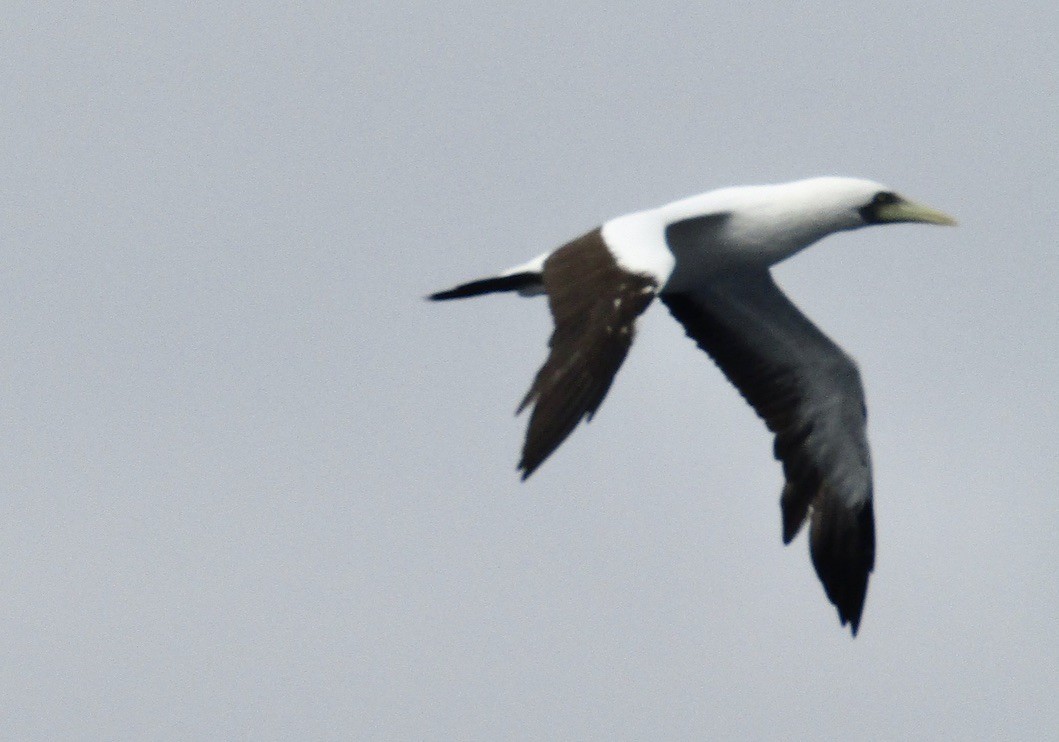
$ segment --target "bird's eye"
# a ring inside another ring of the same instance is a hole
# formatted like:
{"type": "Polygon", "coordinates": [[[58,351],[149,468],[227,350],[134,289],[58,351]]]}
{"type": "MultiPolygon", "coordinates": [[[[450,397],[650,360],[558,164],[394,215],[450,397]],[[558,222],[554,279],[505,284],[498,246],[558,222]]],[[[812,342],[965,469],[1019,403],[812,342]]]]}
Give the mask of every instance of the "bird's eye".
{"type": "Polygon", "coordinates": [[[892,192],[879,192],[874,196],[872,203],[874,205],[885,205],[897,202],[898,198],[896,194],[892,192]]]}

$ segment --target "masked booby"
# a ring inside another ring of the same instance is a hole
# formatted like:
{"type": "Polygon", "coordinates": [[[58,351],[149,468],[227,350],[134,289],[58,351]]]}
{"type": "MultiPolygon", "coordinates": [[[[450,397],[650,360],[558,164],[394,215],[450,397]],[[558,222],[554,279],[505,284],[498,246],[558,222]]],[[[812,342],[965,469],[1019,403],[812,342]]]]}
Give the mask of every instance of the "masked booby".
{"type": "Polygon", "coordinates": [[[433,294],[429,299],[444,300],[513,291],[525,296],[546,294],[554,325],[548,356],[517,410],[533,407],[518,469],[526,480],[583,420],[590,420],[601,404],[632,343],[636,320],[657,296],[756,411],[774,435],[774,455],[781,461],[786,481],[780,498],[783,542],[788,544],[808,518],[811,559],[828,597],[855,637],[859,626],[875,552],[871,465],[866,432],[866,410],[860,377],[855,362],[806,318],[785,296],[770,276],[769,268],[828,235],[871,225],[911,222],[954,226],[950,216],[907,199],[883,185],[864,179],[821,177],[781,184],[724,188],[611,220],[560,247],[498,274],[433,294]]]}

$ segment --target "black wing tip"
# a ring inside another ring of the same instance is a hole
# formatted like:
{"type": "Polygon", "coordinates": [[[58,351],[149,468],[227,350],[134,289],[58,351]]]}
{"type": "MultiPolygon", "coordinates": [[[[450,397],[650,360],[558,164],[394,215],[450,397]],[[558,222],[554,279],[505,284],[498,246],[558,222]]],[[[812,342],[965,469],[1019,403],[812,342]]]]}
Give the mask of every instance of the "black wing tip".
{"type": "Polygon", "coordinates": [[[864,597],[861,597],[859,601],[844,605],[832,600],[837,610],[841,626],[846,627],[848,623],[853,639],[857,636],[861,620],[864,604],[864,597]]]}
{"type": "Polygon", "coordinates": [[[824,495],[814,502],[811,519],[810,552],[814,566],[828,598],[836,608],[842,627],[848,623],[853,636],[857,636],[866,599],[869,579],[874,566],[875,544],[872,505],[870,499],[861,506],[849,508],[832,497],[824,495]]]}
{"type": "Polygon", "coordinates": [[[830,601],[836,608],[841,626],[849,626],[853,638],[857,637],[866,600],[869,570],[860,574],[844,576],[852,578],[848,582],[844,581],[835,583],[833,575],[830,582],[824,582],[825,591],[830,601]]]}
{"type": "Polygon", "coordinates": [[[524,457],[517,466],[516,469],[520,474],[520,481],[525,482],[539,467],[543,461],[530,462],[524,457]]]}
{"type": "Polygon", "coordinates": [[[851,616],[843,616],[840,610],[840,616],[843,627],[848,623],[850,627],[851,635],[854,639],[857,636],[859,628],[861,616],[860,609],[856,614],[851,616]]]}

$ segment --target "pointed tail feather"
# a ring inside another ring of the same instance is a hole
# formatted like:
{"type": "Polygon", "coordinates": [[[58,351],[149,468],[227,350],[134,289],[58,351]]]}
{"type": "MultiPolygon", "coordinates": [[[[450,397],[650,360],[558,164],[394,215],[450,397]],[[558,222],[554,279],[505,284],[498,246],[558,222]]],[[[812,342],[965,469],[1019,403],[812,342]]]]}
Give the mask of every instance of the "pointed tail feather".
{"type": "Polygon", "coordinates": [[[472,297],[491,293],[528,290],[533,288],[541,283],[541,277],[539,273],[524,272],[508,275],[485,278],[462,284],[450,289],[432,294],[426,298],[437,301],[472,297]]]}

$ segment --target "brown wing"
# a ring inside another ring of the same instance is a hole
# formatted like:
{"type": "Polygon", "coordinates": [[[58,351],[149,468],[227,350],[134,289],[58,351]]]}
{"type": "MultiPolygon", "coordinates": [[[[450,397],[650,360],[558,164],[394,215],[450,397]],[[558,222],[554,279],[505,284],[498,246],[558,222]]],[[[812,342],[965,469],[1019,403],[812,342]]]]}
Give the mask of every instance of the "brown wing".
{"type": "Polygon", "coordinates": [[[709,354],[775,434],[775,455],[783,464],[786,482],[781,498],[784,543],[790,543],[810,511],[810,548],[814,566],[832,603],[837,607],[843,626],[848,621],[856,634],[874,561],[875,547],[870,456],[866,437],[863,391],[855,364],[784,296],[765,270],[726,275],[693,292],[661,297],[692,339],[709,354]]]}
{"type": "Polygon", "coordinates": [[[622,270],[607,246],[600,231],[596,229],[556,250],[544,263],[543,280],[555,326],[549,343],[551,351],[518,409],[519,413],[529,405],[533,406],[519,468],[524,480],[530,476],[573,430],[582,418],[590,419],[602,402],[632,343],[636,318],[646,309],[656,295],[659,282],[651,276],[622,270]]]}

